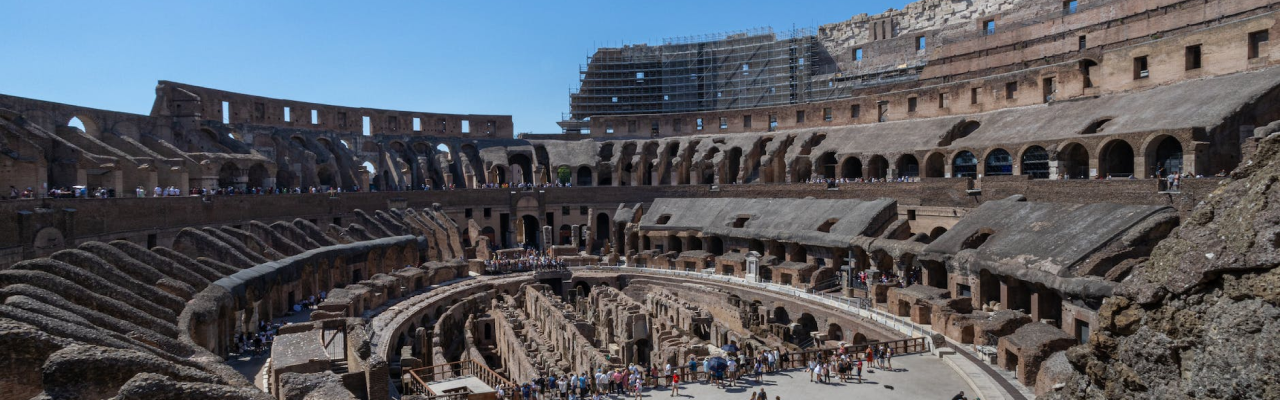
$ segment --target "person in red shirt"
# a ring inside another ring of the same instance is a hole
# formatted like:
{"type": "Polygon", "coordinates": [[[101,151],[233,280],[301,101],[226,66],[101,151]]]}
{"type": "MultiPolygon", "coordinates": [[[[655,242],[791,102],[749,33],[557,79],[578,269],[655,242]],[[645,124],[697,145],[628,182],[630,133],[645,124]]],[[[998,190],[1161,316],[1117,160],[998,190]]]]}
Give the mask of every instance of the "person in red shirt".
{"type": "Polygon", "coordinates": [[[679,388],[680,376],[678,371],[672,373],[671,378],[672,391],[671,396],[679,396],[679,388]]]}

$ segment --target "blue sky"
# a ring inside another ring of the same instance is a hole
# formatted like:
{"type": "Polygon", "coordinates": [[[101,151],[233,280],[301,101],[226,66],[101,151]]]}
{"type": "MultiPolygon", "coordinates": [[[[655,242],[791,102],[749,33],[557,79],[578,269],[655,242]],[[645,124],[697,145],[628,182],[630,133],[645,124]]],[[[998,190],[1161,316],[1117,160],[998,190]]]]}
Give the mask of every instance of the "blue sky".
{"type": "Polygon", "coordinates": [[[525,1],[478,2],[372,1],[61,1],[9,1],[0,17],[0,33],[7,45],[5,61],[0,62],[0,93],[140,114],[149,113],[157,80],[169,80],[257,95],[339,105],[449,113],[513,114],[517,132],[558,133],[555,123],[568,108],[568,94],[577,84],[577,68],[598,47],[659,41],[663,38],[772,26],[777,31],[841,21],[860,13],[880,13],[891,7],[900,8],[906,1],[749,1],[713,2],[651,1],[641,2],[571,1],[548,3],[525,1]]]}

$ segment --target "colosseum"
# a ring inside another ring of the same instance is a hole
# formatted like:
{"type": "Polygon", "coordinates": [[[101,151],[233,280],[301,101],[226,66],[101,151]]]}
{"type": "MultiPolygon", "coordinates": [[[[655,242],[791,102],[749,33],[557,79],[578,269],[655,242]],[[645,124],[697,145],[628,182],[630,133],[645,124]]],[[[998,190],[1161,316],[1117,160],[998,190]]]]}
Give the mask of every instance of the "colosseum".
{"type": "Polygon", "coordinates": [[[149,114],[132,114],[0,94],[5,226],[0,239],[0,399],[531,399],[658,397],[679,387],[684,397],[720,399],[817,397],[1033,399],[1124,398],[1280,399],[1280,207],[1280,73],[1280,47],[1268,41],[1280,18],[1280,0],[922,0],[883,13],[782,32],[764,28],[597,49],[582,67],[559,134],[517,134],[511,116],[358,108],[260,96],[161,80],[149,114]]]}

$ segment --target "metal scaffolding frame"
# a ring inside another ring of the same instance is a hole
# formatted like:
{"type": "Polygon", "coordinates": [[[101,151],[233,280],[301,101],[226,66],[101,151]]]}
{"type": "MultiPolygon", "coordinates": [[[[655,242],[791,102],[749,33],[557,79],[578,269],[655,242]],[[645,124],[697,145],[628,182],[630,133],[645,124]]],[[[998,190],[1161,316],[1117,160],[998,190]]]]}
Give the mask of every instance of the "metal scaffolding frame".
{"type": "Polygon", "coordinates": [[[581,86],[571,96],[571,119],[579,120],[596,115],[687,112],[758,107],[801,103],[811,101],[813,86],[811,79],[819,70],[815,61],[820,46],[811,28],[792,29],[780,34],[767,27],[743,31],[664,39],[662,46],[630,45],[619,48],[601,48],[580,67],[581,86]]]}

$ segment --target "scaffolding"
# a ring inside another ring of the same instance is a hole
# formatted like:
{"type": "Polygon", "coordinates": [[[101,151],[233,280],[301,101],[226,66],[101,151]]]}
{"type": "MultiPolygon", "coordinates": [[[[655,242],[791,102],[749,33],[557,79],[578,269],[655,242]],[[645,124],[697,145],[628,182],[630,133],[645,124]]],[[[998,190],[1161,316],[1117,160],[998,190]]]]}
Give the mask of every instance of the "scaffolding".
{"type": "MultiPolygon", "coordinates": [[[[663,39],[662,45],[629,45],[618,48],[601,48],[580,67],[581,86],[571,96],[571,119],[580,120],[597,115],[693,112],[796,104],[811,101],[814,89],[812,79],[820,70],[816,61],[819,48],[817,37],[810,28],[798,28],[776,34],[771,28],[758,28],[745,31],[663,39]]],[[[822,98],[831,96],[823,91],[822,98]]]]}

